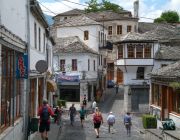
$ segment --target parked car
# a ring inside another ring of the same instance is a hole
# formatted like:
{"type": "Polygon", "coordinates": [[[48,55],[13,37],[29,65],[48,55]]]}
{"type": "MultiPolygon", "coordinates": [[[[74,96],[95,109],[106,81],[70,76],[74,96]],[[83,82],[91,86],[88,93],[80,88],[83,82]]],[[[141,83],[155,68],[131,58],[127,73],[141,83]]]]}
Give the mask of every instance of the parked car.
{"type": "Polygon", "coordinates": [[[116,85],[115,84],[114,80],[108,80],[107,83],[107,88],[112,88],[116,85]]]}

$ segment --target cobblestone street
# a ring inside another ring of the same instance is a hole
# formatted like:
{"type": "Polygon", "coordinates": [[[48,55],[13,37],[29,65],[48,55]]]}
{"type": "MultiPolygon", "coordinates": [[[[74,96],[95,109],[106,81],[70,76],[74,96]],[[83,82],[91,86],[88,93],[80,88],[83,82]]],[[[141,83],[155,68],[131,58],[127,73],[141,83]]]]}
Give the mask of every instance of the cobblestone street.
{"type": "MultiPolygon", "coordinates": [[[[143,138],[142,133],[141,135],[140,131],[142,128],[141,118],[136,115],[132,114],[132,132],[131,137],[126,136],[126,131],[123,122],[124,111],[123,110],[123,95],[122,90],[116,95],[114,89],[108,89],[107,93],[105,94],[104,103],[102,100],[101,103],[97,106],[99,106],[103,114],[104,122],[100,129],[100,139],[107,140],[121,140],[119,139],[126,140],[142,140],[143,138]],[[116,124],[114,125],[113,132],[115,133],[108,133],[108,126],[106,122],[106,119],[109,111],[113,111],[116,117],[116,124]]],[[[49,134],[49,140],[92,140],[96,139],[95,133],[93,128],[92,115],[93,114],[89,114],[86,119],[84,128],[82,128],[80,124],[79,115],[76,116],[75,125],[73,126],[70,125],[69,118],[67,114],[64,114],[63,119],[63,127],[61,132],[60,134],[59,127],[56,125],[52,124],[51,127],[51,131],[49,134]]]]}

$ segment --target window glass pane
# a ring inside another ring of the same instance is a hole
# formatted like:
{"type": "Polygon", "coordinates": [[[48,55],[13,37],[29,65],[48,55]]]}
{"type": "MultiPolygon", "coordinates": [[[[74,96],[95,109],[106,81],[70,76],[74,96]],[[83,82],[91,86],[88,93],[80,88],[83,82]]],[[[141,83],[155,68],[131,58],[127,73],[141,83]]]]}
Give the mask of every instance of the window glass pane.
{"type": "Polygon", "coordinates": [[[122,25],[117,25],[117,34],[119,34],[117,35],[122,34],[122,25]]]}
{"type": "Polygon", "coordinates": [[[145,45],[144,50],[144,57],[147,58],[151,58],[151,45],[147,45],[149,44],[145,45]]]}
{"type": "Polygon", "coordinates": [[[118,59],[123,58],[123,45],[119,45],[118,48],[118,59]]]}
{"type": "Polygon", "coordinates": [[[144,79],[144,67],[138,67],[137,72],[137,79],[144,79]]]}
{"type": "Polygon", "coordinates": [[[62,59],[60,61],[60,71],[65,71],[65,61],[66,60],[62,59]]]}
{"type": "Polygon", "coordinates": [[[77,59],[72,59],[72,71],[77,71],[77,59]]]}
{"type": "Polygon", "coordinates": [[[136,58],[143,58],[143,46],[142,45],[138,45],[137,47],[136,45],[136,58]]]}
{"type": "Polygon", "coordinates": [[[135,50],[134,52],[135,49],[133,48],[135,47],[130,44],[129,43],[127,47],[128,51],[128,58],[134,58],[134,54],[135,50]]]}
{"type": "Polygon", "coordinates": [[[112,35],[112,26],[109,26],[108,29],[108,35],[112,35]]]}

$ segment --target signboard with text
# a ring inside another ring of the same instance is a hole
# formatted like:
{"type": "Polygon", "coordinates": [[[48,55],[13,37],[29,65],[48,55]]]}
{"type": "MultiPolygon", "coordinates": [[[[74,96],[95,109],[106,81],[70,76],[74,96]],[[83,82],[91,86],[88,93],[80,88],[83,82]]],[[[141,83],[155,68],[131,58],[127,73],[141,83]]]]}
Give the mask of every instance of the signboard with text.
{"type": "Polygon", "coordinates": [[[70,75],[66,75],[60,74],[58,76],[57,74],[56,80],[58,83],[65,82],[79,82],[80,81],[79,76],[80,75],[72,75],[74,76],[70,75]]]}
{"type": "Polygon", "coordinates": [[[17,55],[16,60],[16,78],[23,78],[27,79],[28,77],[28,55],[24,54],[25,55],[17,55]]]}

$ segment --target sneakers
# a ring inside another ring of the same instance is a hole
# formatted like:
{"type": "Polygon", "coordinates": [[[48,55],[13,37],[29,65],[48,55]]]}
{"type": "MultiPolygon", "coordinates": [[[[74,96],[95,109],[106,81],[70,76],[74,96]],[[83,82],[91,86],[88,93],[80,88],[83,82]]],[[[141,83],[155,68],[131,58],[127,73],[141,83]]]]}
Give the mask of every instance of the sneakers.
{"type": "Polygon", "coordinates": [[[97,135],[96,138],[99,138],[99,135],[97,135]]]}

